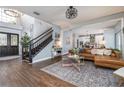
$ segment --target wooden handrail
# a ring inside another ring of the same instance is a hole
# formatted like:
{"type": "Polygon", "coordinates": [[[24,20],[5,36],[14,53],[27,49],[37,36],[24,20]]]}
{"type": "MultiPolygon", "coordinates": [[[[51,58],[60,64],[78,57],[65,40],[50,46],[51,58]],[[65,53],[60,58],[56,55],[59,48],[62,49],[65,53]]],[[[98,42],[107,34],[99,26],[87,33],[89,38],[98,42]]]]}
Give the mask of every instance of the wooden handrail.
{"type": "Polygon", "coordinates": [[[49,32],[45,35],[40,38],[31,44],[32,45],[33,45],[42,39],[46,36],[50,34],[49,33],[52,33],[53,31],[53,30],[49,32]]]}
{"type": "Polygon", "coordinates": [[[45,32],[44,32],[30,41],[31,42],[36,39],[40,37],[51,30],[53,29],[51,28],[49,29],[45,32]]]}

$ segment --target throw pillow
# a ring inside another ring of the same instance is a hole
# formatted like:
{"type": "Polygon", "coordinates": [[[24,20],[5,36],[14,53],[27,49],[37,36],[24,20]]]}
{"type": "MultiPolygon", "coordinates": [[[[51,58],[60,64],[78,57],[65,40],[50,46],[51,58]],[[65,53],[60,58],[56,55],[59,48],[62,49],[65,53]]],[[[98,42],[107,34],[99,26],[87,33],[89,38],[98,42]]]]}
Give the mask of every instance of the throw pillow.
{"type": "Polygon", "coordinates": [[[81,53],[85,50],[82,48],[81,48],[79,49],[79,53],[81,53]]]}
{"type": "Polygon", "coordinates": [[[103,55],[104,53],[104,49],[97,49],[97,55],[103,55]]]}
{"type": "Polygon", "coordinates": [[[91,49],[85,49],[86,54],[87,53],[91,53],[91,49]]]}
{"type": "Polygon", "coordinates": [[[111,54],[112,57],[116,57],[116,54],[114,53],[111,54]]]}
{"type": "Polygon", "coordinates": [[[95,55],[96,53],[97,55],[97,49],[92,49],[91,52],[91,54],[95,55]]]}
{"type": "Polygon", "coordinates": [[[112,50],[108,50],[106,49],[105,48],[104,55],[109,56],[112,54],[112,50]]]}

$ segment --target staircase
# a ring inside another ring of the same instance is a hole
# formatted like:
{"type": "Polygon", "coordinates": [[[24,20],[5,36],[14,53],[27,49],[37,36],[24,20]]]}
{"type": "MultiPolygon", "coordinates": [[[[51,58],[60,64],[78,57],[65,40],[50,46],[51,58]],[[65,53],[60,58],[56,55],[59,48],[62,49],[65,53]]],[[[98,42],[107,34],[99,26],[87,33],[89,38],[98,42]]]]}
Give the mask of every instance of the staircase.
{"type": "Polygon", "coordinates": [[[53,40],[52,37],[52,33],[53,31],[51,27],[50,29],[49,29],[40,35],[30,41],[29,50],[29,60],[31,64],[32,62],[33,57],[34,57],[41,51],[53,40]]]}

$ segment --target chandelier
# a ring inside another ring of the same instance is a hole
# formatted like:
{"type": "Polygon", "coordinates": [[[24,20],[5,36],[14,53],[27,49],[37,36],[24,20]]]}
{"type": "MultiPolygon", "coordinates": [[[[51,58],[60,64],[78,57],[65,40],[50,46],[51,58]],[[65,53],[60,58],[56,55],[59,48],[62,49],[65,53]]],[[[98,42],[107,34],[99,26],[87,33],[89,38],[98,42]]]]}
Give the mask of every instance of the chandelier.
{"type": "Polygon", "coordinates": [[[18,11],[13,9],[4,9],[4,13],[9,16],[14,17],[18,17],[23,14],[18,11]]]}
{"type": "Polygon", "coordinates": [[[73,19],[77,17],[77,11],[78,13],[77,9],[72,6],[69,6],[69,7],[66,12],[66,18],[69,19],[73,19]]]}

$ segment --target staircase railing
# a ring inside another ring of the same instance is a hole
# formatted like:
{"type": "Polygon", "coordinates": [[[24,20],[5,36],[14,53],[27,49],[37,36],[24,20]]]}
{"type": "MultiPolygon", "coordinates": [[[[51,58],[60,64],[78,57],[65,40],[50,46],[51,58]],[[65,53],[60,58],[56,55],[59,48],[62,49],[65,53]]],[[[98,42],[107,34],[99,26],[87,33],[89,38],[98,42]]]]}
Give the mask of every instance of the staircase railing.
{"type": "Polygon", "coordinates": [[[32,64],[32,58],[35,56],[45,47],[53,40],[52,37],[52,33],[53,31],[51,27],[50,29],[49,29],[35,38],[30,41],[29,50],[29,60],[32,64]]]}

